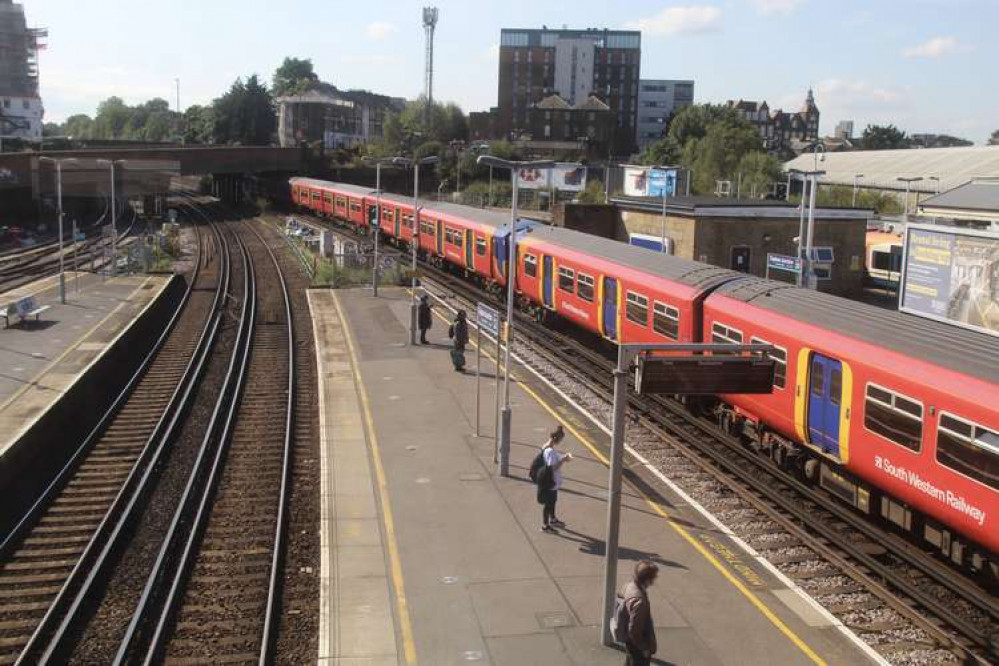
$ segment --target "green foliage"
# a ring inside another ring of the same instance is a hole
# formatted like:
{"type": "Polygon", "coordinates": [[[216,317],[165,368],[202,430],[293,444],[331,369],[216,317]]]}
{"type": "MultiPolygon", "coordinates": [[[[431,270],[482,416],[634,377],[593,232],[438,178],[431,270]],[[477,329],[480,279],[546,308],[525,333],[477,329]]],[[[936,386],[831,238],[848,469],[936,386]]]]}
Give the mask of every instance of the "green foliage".
{"type": "Polygon", "coordinates": [[[876,150],[903,149],[911,147],[911,141],[905,133],[893,125],[868,125],[864,130],[860,145],[860,150],[876,150]]]}
{"type": "Polygon", "coordinates": [[[774,183],[781,180],[782,164],[776,157],[759,150],[744,155],[740,161],[737,168],[738,173],[742,175],[742,185],[741,190],[743,195],[752,195],[761,196],[766,194],[774,183]]]}
{"type": "Polygon", "coordinates": [[[214,127],[215,121],[214,108],[210,106],[193,105],[186,109],[184,115],[184,141],[189,144],[210,144],[214,142],[214,127]]]}
{"type": "Polygon", "coordinates": [[[278,67],[273,76],[271,89],[271,93],[275,98],[290,94],[306,92],[313,85],[319,82],[319,78],[315,71],[311,59],[302,59],[291,57],[286,57],[281,66],[278,67]]]}
{"type": "Polygon", "coordinates": [[[44,123],[43,128],[43,137],[51,137],[60,135],[62,130],[61,126],[57,123],[44,123]]]}
{"type": "Polygon", "coordinates": [[[49,124],[48,129],[55,134],[61,134],[82,140],[105,139],[153,142],[164,142],[174,140],[177,133],[179,117],[166,100],[156,98],[135,106],[129,106],[120,97],[110,97],[99,104],[96,115],[93,119],[84,114],[73,115],[61,126],[49,124]]]}
{"type": "MultiPolygon", "coordinates": [[[[870,209],[882,215],[901,215],[904,211],[903,200],[897,194],[880,191],[859,189],[857,197],[856,208],[870,209]]],[[[816,198],[817,206],[848,208],[853,207],[853,188],[848,186],[830,186],[820,185],[816,198]]],[[[800,203],[800,197],[791,197],[791,203],[800,203]]]]}
{"type": "Polygon", "coordinates": [[[741,126],[752,127],[735,110],[725,105],[702,104],[685,107],[671,116],[665,138],[650,145],[639,159],[643,165],[671,165],[680,163],[684,149],[690,140],[704,138],[712,125],[719,123],[730,126],[741,126]]]}
{"type": "Polygon", "coordinates": [[[585,189],[575,198],[577,202],[585,204],[601,204],[605,203],[604,190],[604,182],[590,178],[587,182],[585,189]]]}
{"type": "Polygon", "coordinates": [[[692,138],[686,141],[680,163],[686,168],[693,171],[694,178],[692,186],[692,190],[698,193],[709,193],[715,190],[717,180],[736,180],[738,176],[738,168],[744,156],[752,152],[758,152],[761,147],[759,133],[747,123],[731,124],[725,121],[718,121],[709,125],[704,136],[700,138],[692,138]]]}
{"type": "Polygon", "coordinates": [[[216,142],[243,145],[270,145],[276,126],[276,119],[270,92],[261,84],[257,75],[253,75],[244,82],[238,78],[227,93],[214,101],[214,121],[213,134],[216,142]]]}
{"type": "Polygon", "coordinates": [[[85,114],[76,114],[68,118],[62,126],[61,132],[65,135],[77,139],[90,139],[94,138],[94,131],[95,131],[94,120],[89,116],[85,114]]]}

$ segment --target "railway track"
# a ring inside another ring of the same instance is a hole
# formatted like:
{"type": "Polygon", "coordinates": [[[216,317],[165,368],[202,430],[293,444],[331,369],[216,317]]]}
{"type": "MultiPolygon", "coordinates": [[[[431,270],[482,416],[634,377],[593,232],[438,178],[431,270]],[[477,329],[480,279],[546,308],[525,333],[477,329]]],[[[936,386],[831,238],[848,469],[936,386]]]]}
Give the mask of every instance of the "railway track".
{"type": "Polygon", "coordinates": [[[117,520],[127,509],[128,495],[155,463],[161,437],[172,420],[177,419],[213,338],[212,315],[222,301],[226,287],[225,270],[218,259],[217,237],[208,229],[199,230],[199,259],[186,293],[166,330],[125,389],[41,496],[0,544],[0,621],[0,664],[33,662],[35,651],[85,580],[88,567],[98,557],[117,520]]]}
{"type": "MultiPolygon", "coordinates": [[[[834,610],[894,661],[907,664],[907,650],[917,664],[923,657],[990,663],[999,660],[999,602],[993,594],[962,574],[899,536],[879,528],[820,490],[782,472],[774,462],[761,456],[709,420],[692,413],[679,403],[663,397],[633,397],[629,400],[632,416],[629,444],[664,467],[674,464],[685,475],[695,467],[699,478],[709,477],[725,490],[721,495],[736,493],[744,504],[791,536],[780,545],[786,565],[809,562],[808,552],[834,567],[828,575],[840,583],[832,588],[845,602],[834,610]],[[898,641],[882,641],[880,634],[889,635],[896,631],[898,641]],[[852,603],[866,614],[851,617],[852,603]],[[923,633],[913,633],[902,626],[907,622],[923,633]],[[878,613],[883,606],[891,613],[878,613]]],[[[572,336],[557,333],[520,314],[516,323],[522,339],[515,342],[515,351],[559,386],[572,386],[582,404],[591,405],[609,421],[613,360],[572,336]]],[[[460,297],[470,309],[476,301],[495,302],[494,296],[425,263],[424,268],[446,292],[460,297]]],[[[809,590],[808,580],[819,578],[815,568],[799,567],[802,586],[809,590]]],[[[776,533],[764,526],[759,529],[763,541],[776,533]]],[[[314,223],[328,226],[328,222],[309,216],[314,223]]]]}

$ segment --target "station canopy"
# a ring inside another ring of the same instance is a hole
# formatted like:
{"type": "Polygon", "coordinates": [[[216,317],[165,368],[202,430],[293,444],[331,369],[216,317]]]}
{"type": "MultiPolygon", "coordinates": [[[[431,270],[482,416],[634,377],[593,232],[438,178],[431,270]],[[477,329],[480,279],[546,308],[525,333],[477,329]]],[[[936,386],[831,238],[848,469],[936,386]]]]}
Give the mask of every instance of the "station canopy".
{"type": "MultiPolygon", "coordinates": [[[[855,175],[862,174],[858,181],[861,188],[905,191],[905,184],[897,178],[923,178],[922,181],[911,183],[911,190],[926,193],[945,192],[977,178],[999,177],[999,146],[952,148],[887,150],[826,153],[824,161],[818,163],[818,169],[827,172],[820,180],[824,184],[853,186],[855,175]]],[[[785,169],[815,170],[815,159],[813,153],[806,153],[784,164],[785,169]]]]}

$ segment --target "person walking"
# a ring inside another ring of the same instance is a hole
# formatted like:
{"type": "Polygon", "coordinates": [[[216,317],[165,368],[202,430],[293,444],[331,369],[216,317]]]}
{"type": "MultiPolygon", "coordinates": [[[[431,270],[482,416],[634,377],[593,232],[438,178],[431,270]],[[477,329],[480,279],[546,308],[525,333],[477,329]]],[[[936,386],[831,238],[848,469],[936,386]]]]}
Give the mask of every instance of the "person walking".
{"type": "Polygon", "coordinates": [[[467,316],[465,310],[458,310],[456,317],[449,330],[449,336],[453,341],[453,347],[451,352],[451,356],[455,371],[460,372],[464,372],[465,361],[464,350],[469,341],[469,333],[467,321],[467,316]]]}
{"type": "Polygon", "coordinates": [[[650,666],[652,655],[658,651],[650,604],[647,592],[648,588],[654,584],[658,576],[658,566],[650,560],[642,560],[637,563],[632,581],[628,583],[624,591],[624,604],[628,618],[627,636],[625,644],[627,655],[625,666],[650,666]]]}
{"type": "Polygon", "coordinates": [[[560,424],[551,432],[549,437],[542,449],[542,458],[544,462],[544,467],[538,475],[538,500],[542,505],[542,531],[548,533],[554,533],[557,527],[565,527],[565,523],[556,517],[556,506],[559,490],[562,484],[562,466],[573,459],[572,454],[567,452],[563,453],[557,449],[564,438],[564,430],[560,424]]]}
{"type": "Polygon", "coordinates": [[[420,296],[420,302],[418,308],[418,326],[420,333],[420,340],[421,344],[428,344],[426,337],[427,331],[432,328],[432,305],[430,304],[428,294],[425,293],[420,296]]]}

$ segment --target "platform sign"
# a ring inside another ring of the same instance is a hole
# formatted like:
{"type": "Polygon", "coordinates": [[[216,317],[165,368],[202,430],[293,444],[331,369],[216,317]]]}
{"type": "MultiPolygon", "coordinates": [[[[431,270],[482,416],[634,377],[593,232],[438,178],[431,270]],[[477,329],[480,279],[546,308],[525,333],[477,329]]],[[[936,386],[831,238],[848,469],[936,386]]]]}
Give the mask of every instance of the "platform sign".
{"type": "Polygon", "coordinates": [[[477,306],[476,320],[480,328],[494,337],[499,336],[500,326],[500,313],[495,309],[482,303],[478,303],[477,306]]]}
{"type": "Polygon", "coordinates": [[[903,270],[899,307],[901,311],[999,336],[999,233],[932,225],[908,225],[903,245],[903,270]]]}
{"type": "Polygon", "coordinates": [[[655,356],[638,358],[635,380],[637,394],[715,395],[720,394],[771,394],[773,387],[775,364],[771,358],[755,356],[655,356]]]}
{"type": "Polygon", "coordinates": [[[801,259],[793,256],[770,253],[767,254],[767,270],[780,270],[800,274],[802,270],[802,264],[801,259]]]}

